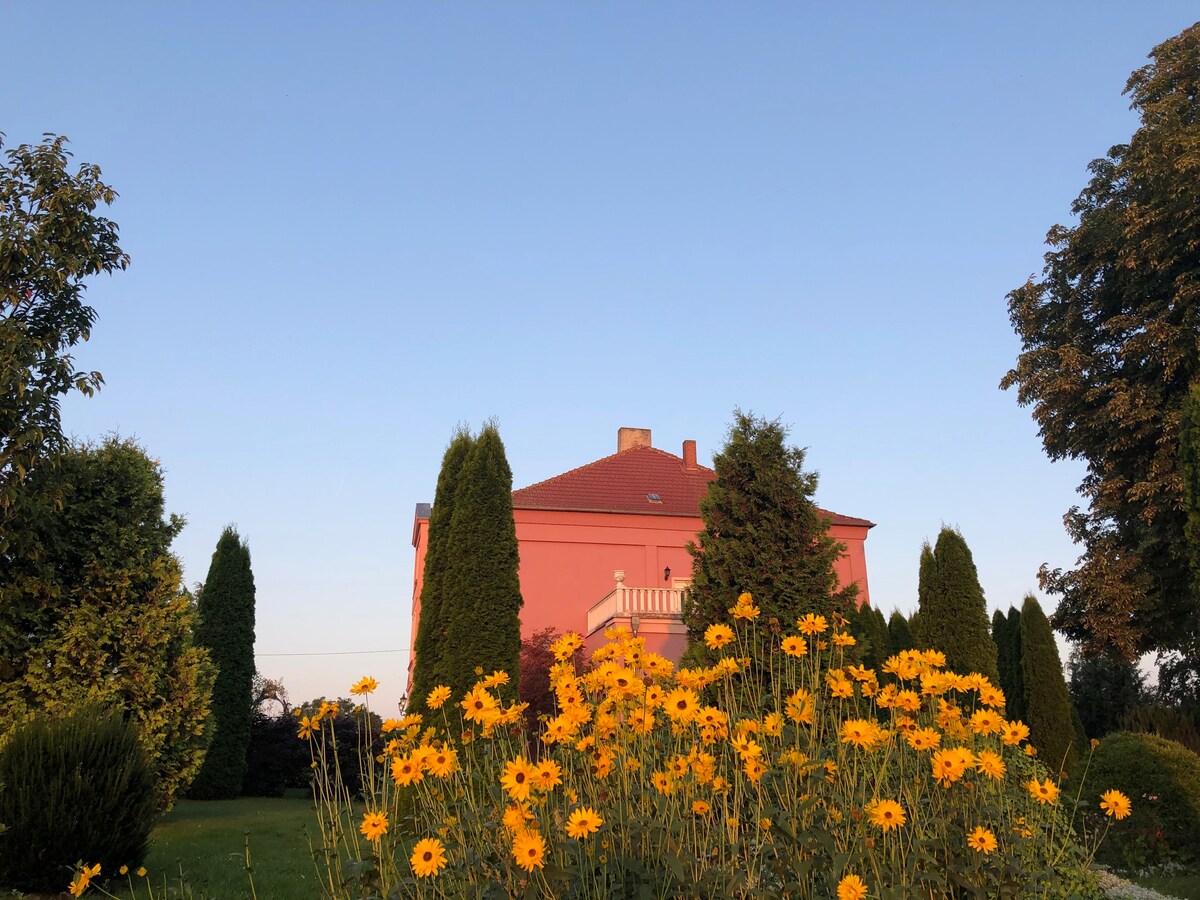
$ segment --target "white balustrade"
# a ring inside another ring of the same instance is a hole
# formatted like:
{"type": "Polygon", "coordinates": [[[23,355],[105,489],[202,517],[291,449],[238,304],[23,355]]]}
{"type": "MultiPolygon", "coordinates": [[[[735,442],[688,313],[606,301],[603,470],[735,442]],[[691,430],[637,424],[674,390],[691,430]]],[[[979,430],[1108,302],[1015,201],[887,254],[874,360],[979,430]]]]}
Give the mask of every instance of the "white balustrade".
{"type": "Polygon", "coordinates": [[[624,584],[624,570],[613,573],[617,583],[615,588],[588,610],[587,621],[588,634],[591,634],[613,619],[630,617],[681,618],[683,600],[687,588],[629,587],[624,584]]]}

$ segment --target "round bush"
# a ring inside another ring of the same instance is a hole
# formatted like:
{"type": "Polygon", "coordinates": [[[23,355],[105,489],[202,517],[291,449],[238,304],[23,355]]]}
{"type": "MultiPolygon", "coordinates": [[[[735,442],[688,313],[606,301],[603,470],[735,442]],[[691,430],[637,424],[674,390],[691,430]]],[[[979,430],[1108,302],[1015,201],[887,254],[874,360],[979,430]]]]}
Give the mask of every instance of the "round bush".
{"type": "Polygon", "coordinates": [[[118,713],[87,707],[65,718],[32,720],[19,727],[0,751],[0,820],[9,828],[0,839],[0,885],[29,891],[62,892],[72,879],[76,863],[100,864],[102,877],[116,873],[122,864],[134,868],[143,864],[156,817],[154,778],[133,726],[118,713]]]}
{"type": "Polygon", "coordinates": [[[1174,859],[1184,863],[1195,863],[1200,857],[1200,757],[1177,742],[1151,735],[1117,731],[1101,741],[1088,768],[1081,799],[1086,810],[1097,811],[1100,796],[1106,789],[1115,788],[1126,794],[1132,802],[1132,815],[1122,822],[1114,823],[1100,851],[1103,861],[1130,869],[1174,859]]]}

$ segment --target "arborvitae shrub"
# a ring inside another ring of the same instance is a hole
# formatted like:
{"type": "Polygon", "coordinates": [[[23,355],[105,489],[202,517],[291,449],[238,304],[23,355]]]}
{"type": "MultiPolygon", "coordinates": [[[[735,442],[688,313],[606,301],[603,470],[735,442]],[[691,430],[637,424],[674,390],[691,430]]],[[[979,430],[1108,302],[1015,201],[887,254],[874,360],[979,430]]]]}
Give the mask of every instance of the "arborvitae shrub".
{"type": "Polygon", "coordinates": [[[1149,703],[1136,706],[1126,711],[1122,721],[1122,729],[1128,731],[1155,735],[1181,744],[1192,752],[1200,754],[1200,731],[1192,717],[1180,709],[1162,704],[1149,703]]]}
{"type": "Polygon", "coordinates": [[[1101,793],[1111,788],[1119,790],[1132,800],[1132,812],[1129,818],[1113,825],[1101,847],[1099,860],[1127,868],[1137,868],[1174,859],[1189,864],[1200,858],[1200,757],[1178,743],[1151,735],[1117,732],[1101,740],[1087,769],[1081,797],[1084,810],[1097,811],[1101,793]]]}
{"type": "Polygon", "coordinates": [[[35,719],[19,727],[0,751],[0,820],[9,827],[0,839],[0,884],[28,891],[61,893],[72,879],[75,863],[100,864],[102,875],[116,873],[122,864],[134,869],[145,861],[151,831],[157,819],[154,777],[134,728],[118,713],[93,708],[84,708],[64,719],[35,719]]]}

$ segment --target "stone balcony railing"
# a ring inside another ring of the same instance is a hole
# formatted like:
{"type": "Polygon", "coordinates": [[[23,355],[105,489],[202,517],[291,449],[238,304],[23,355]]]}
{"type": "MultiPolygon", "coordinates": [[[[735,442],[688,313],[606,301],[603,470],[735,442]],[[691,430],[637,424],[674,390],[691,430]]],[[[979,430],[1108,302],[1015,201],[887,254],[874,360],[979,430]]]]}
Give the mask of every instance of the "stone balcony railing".
{"type": "Polygon", "coordinates": [[[634,630],[637,631],[637,620],[650,619],[680,620],[682,616],[682,603],[687,592],[687,588],[632,587],[624,584],[625,571],[619,570],[613,573],[617,586],[589,609],[587,615],[587,627],[589,636],[617,620],[634,621],[634,630]]]}

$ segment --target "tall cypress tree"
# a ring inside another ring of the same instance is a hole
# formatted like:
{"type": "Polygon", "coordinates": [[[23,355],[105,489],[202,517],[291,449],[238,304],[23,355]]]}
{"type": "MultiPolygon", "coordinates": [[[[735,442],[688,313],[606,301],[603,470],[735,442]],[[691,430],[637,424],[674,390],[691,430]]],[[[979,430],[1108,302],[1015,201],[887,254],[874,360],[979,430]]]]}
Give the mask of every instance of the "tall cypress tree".
{"type": "Polygon", "coordinates": [[[829,534],[830,523],[812,499],[817,487],[817,473],[803,471],[804,450],[786,446],[787,430],[777,421],[766,421],[738,410],[722,450],[713,458],[716,477],[699,504],[704,527],[687,549],[693,558],[693,578],[683,611],[689,642],[686,660],[701,662],[709,657],[702,638],[709,625],[729,620],[728,611],[740,593],[749,591],[762,611],[763,622],[775,617],[786,628],[800,615],[808,613],[849,615],[858,592],[856,583],[840,587],[834,567],[845,548],[829,534]]]}
{"type": "Polygon", "coordinates": [[[512,475],[498,431],[492,423],[482,429],[461,470],[451,518],[448,558],[440,608],[448,629],[444,650],[435,673],[436,682],[450,686],[456,697],[466,692],[476,680],[476,666],[488,673],[496,669],[508,672],[514,690],[519,678],[521,592],[518,575],[519,558],[512,504],[512,475]]]}
{"type": "Polygon", "coordinates": [[[1010,669],[1008,653],[1008,645],[1007,616],[998,608],[993,614],[991,632],[993,642],[997,648],[998,685],[1005,694],[1006,705],[1011,707],[1010,687],[1012,683],[1012,674],[1010,669]]]}
{"type": "Polygon", "coordinates": [[[995,645],[992,641],[984,596],[970,550],[959,531],[943,526],[934,548],[925,543],[921,554],[919,576],[919,611],[922,643],[945,653],[948,667],[960,673],[980,672],[996,683],[999,679],[995,645]]]}
{"type": "Polygon", "coordinates": [[[238,797],[244,779],[252,716],[252,688],[255,669],[254,662],[255,588],[248,546],[232,525],[225,528],[218,542],[198,604],[199,622],[196,631],[197,644],[207,648],[218,670],[212,697],[212,742],[202,767],[189,792],[194,799],[228,799],[238,797]]]}
{"type": "Polygon", "coordinates": [[[428,693],[436,684],[434,673],[439,670],[441,659],[447,645],[448,624],[444,615],[445,582],[451,553],[450,532],[456,494],[463,468],[475,442],[465,427],[460,426],[453,435],[443,457],[427,531],[427,544],[420,602],[420,616],[414,645],[415,663],[413,681],[408,707],[413,712],[423,711],[428,693]]]}
{"type": "Polygon", "coordinates": [[[1030,729],[1029,741],[1038,749],[1039,757],[1054,772],[1072,767],[1077,754],[1070,699],[1056,643],[1049,622],[1036,598],[1027,594],[1022,607],[1020,617],[1022,652],[1022,669],[1028,705],[1025,720],[1030,729]]]}
{"type": "Polygon", "coordinates": [[[1006,630],[1007,644],[1003,651],[1007,660],[1006,666],[1009,673],[1010,683],[1001,685],[1006,695],[1008,717],[1013,720],[1026,721],[1028,704],[1022,660],[1023,652],[1021,613],[1015,606],[1010,606],[1006,619],[1006,630]]]}
{"type": "Polygon", "coordinates": [[[889,645],[891,654],[896,654],[902,651],[915,648],[916,644],[908,619],[898,609],[893,611],[888,621],[889,645]]]}

